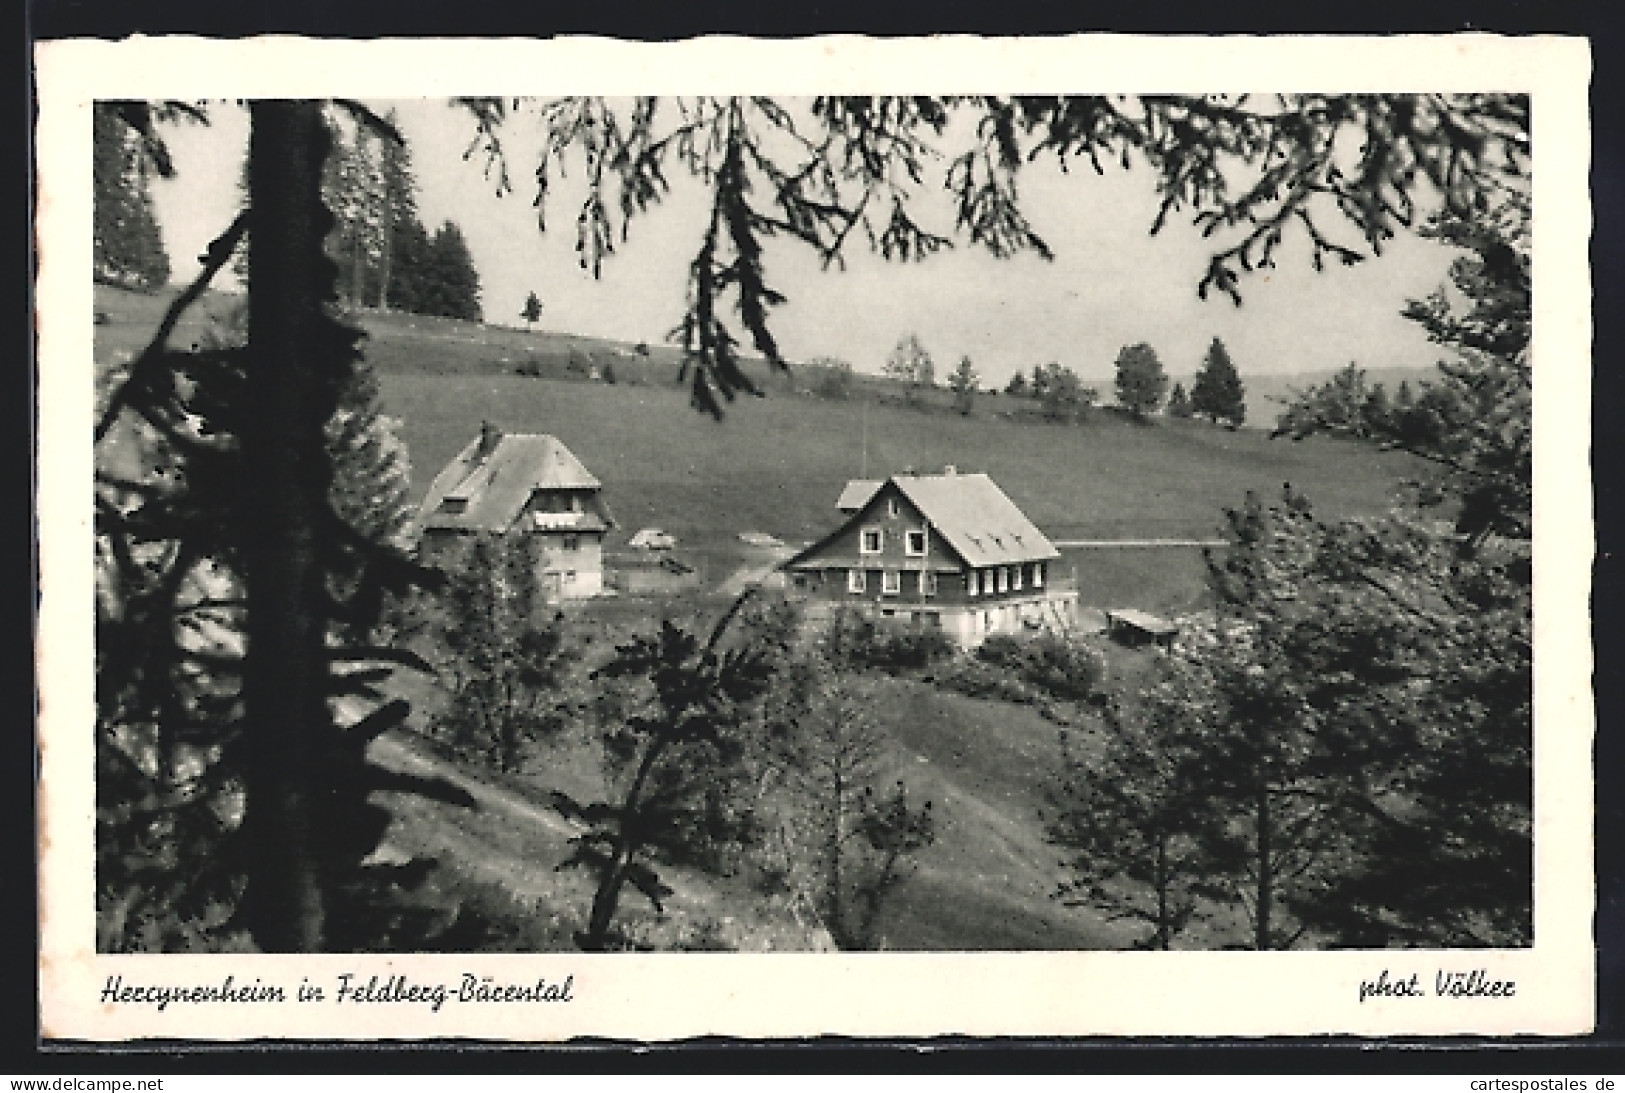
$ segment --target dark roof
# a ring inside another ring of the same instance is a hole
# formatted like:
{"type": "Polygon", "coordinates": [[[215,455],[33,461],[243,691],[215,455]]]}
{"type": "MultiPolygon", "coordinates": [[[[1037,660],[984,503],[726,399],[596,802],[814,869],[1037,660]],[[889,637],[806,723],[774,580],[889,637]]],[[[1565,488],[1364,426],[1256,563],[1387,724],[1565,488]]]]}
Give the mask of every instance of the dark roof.
{"type": "Polygon", "coordinates": [[[1174,636],[1179,631],[1177,624],[1145,612],[1133,609],[1117,609],[1104,612],[1108,621],[1115,624],[1122,624],[1150,635],[1160,637],[1174,636]]]}
{"type": "MultiPolygon", "coordinates": [[[[559,440],[549,435],[498,435],[488,453],[481,455],[481,438],[476,437],[435,477],[420,511],[421,526],[426,529],[506,531],[512,528],[537,489],[598,492],[602,485],[559,440]],[[447,511],[446,502],[462,502],[461,511],[447,511]]],[[[580,515],[570,526],[586,530],[601,530],[610,525],[607,514],[596,511],[577,514],[547,514],[546,527],[561,526],[567,517],[580,515]]]]}
{"type": "MultiPolygon", "coordinates": [[[[923,515],[938,537],[969,566],[980,567],[1057,559],[1061,554],[986,474],[979,474],[897,475],[870,492],[867,501],[835,532],[797,554],[788,564],[800,562],[824,546],[833,537],[859,521],[891,485],[923,515]]],[[[843,502],[868,483],[851,482],[842,493],[843,502]]]]}

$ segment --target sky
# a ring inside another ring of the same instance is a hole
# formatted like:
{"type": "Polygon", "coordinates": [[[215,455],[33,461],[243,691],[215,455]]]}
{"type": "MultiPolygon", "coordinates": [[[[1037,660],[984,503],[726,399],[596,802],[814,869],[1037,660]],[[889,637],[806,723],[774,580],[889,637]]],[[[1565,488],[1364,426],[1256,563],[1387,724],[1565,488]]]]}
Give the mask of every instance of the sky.
{"type": "MultiPolygon", "coordinates": [[[[1052,262],[1029,253],[999,260],[965,242],[918,263],[886,263],[856,239],[845,270],[825,269],[808,249],[791,241],[768,245],[767,281],[790,299],[771,316],[782,351],[791,362],[825,355],[849,360],[859,371],[878,372],[901,336],[914,331],[936,361],[939,378],[967,354],[986,385],[1002,385],[1014,371],[1057,360],[1087,379],[1110,379],[1121,347],[1141,341],[1151,343],[1171,375],[1194,374],[1212,338],[1221,337],[1243,376],[1333,370],[1353,361],[1365,368],[1426,367],[1440,355],[1400,312],[1407,299],[1424,296],[1443,283],[1453,252],[1434,243],[1403,234],[1376,260],[1314,272],[1306,240],[1290,236],[1274,269],[1244,277],[1240,308],[1218,292],[1199,300],[1196,288],[1216,245],[1176,215],[1158,236],[1149,235],[1156,202],[1151,173],[1143,164],[1098,175],[1081,161],[1065,174],[1049,158],[1026,166],[1018,179],[1022,208],[1056,255],[1052,262]]],[[[368,103],[376,110],[394,109],[411,149],[422,221],[431,229],[451,219],[464,231],[480,277],[486,321],[520,326],[523,302],[533,290],[545,305],[538,328],[654,344],[682,317],[688,265],[698,248],[706,209],[703,187],[673,168],[671,193],[649,213],[637,218],[596,281],[575,259],[575,218],[584,189],[580,169],[553,187],[546,206],[548,231],[539,230],[532,202],[540,122],[534,110],[510,116],[503,133],[513,191],[499,196],[479,157],[463,158],[475,132],[470,116],[437,99],[368,103]]],[[[153,197],[177,280],[190,280],[203,249],[233,218],[248,123],[244,108],[215,103],[209,126],[178,126],[165,134],[178,170],[174,180],[153,180],[153,197]]],[[[945,158],[925,181],[920,207],[942,235],[952,226],[941,190],[945,158]]]]}

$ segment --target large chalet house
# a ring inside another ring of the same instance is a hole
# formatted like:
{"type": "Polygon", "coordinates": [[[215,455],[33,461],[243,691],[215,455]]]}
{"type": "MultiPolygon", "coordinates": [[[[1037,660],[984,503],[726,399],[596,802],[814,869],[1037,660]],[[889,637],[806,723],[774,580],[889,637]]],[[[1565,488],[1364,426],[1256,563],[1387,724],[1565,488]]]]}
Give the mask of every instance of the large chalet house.
{"type": "Polygon", "coordinates": [[[417,519],[424,557],[444,560],[461,549],[472,534],[489,533],[518,536],[531,548],[542,598],[548,602],[599,596],[604,588],[602,540],[614,523],[602,498],[602,485],[560,441],[549,435],[505,434],[487,422],[477,437],[458,453],[432,483],[417,519]]]}
{"type": "Polygon", "coordinates": [[[1068,629],[1077,618],[1077,594],[1072,582],[1059,580],[1054,568],[1060,553],[986,474],[959,474],[951,467],[935,475],[898,474],[885,481],[850,481],[836,504],[848,519],[836,530],[783,563],[793,588],[827,607],[850,605],[871,614],[939,626],[964,648],[974,647],[991,634],[1045,628],[1068,629]]]}

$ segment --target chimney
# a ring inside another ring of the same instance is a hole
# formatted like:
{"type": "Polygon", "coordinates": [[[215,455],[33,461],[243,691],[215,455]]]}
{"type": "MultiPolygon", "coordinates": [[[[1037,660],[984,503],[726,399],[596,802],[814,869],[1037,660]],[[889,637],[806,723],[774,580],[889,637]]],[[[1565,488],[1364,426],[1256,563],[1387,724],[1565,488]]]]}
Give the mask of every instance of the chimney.
{"type": "Polygon", "coordinates": [[[501,430],[487,420],[483,420],[481,426],[479,443],[474,456],[477,461],[482,461],[490,456],[499,444],[502,435],[501,430]]]}
{"type": "Polygon", "coordinates": [[[955,476],[957,473],[957,465],[949,464],[944,466],[943,471],[943,476],[955,476]]]}

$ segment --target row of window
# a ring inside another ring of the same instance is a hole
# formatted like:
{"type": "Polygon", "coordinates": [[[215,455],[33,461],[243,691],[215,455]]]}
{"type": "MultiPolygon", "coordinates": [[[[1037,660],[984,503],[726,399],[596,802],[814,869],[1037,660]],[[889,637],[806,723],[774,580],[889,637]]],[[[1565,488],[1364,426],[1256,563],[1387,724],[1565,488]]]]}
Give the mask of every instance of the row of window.
{"type": "Polygon", "coordinates": [[[1000,594],[1010,591],[1022,591],[1026,580],[1030,577],[1031,586],[1036,589],[1043,587],[1044,575],[1044,563],[1032,563],[1030,572],[1027,565],[1003,566],[973,571],[966,574],[966,591],[968,596],[1000,594]]]}
{"type": "MultiPolygon", "coordinates": [[[[1026,580],[1030,579],[1031,587],[1037,589],[1044,585],[1044,563],[1033,563],[1030,569],[1025,565],[998,567],[972,571],[966,574],[966,591],[969,596],[999,594],[1009,591],[1022,591],[1026,580]]],[[[902,590],[902,571],[887,569],[880,572],[880,590],[883,595],[900,595],[902,590]]],[[[848,592],[860,594],[866,592],[868,571],[852,567],[848,572],[848,592]]],[[[921,596],[937,595],[938,582],[936,573],[927,571],[918,573],[918,591],[921,596]]]]}
{"type": "MultiPolygon", "coordinates": [[[[880,592],[885,595],[900,595],[902,590],[901,572],[896,570],[882,570],[880,592]]],[[[867,588],[867,570],[854,568],[848,570],[848,588],[850,593],[864,593],[867,588]]],[[[918,591],[923,597],[937,594],[937,574],[930,572],[920,572],[918,576],[918,591]]]]}
{"type": "MultiPolygon", "coordinates": [[[[861,531],[859,548],[860,554],[869,555],[884,553],[885,531],[879,528],[866,528],[861,531]]],[[[927,534],[924,529],[904,531],[904,554],[911,557],[925,557],[927,550],[927,534]]]]}

